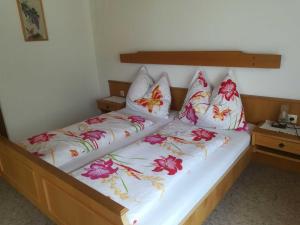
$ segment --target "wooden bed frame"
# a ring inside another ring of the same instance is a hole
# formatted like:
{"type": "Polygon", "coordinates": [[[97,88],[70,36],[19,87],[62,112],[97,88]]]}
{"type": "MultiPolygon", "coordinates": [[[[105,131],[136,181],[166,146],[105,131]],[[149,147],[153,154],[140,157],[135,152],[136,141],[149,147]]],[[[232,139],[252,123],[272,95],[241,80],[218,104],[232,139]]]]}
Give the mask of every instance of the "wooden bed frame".
{"type": "MultiPolygon", "coordinates": [[[[117,225],[128,224],[124,216],[127,209],[53,166],[36,157],[32,156],[30,153],[3,137],[0,137],[0,175],[10,184],[27,198],[39,209],[56,223],[60,225],[117,225]]],[[[250,146],[235,162],[226,172],[225,174],[217,183],[186,217],[181,223],[185,225],[198,225],[203,222],[215,207],[251,160],[252,149],[250,146]]],[[[277,116],[277,112],[282,102],[286,103],[287,99],[281,99],[243,95],[242,98],[246,113],[246,118],[249,122],[254,123],[277,116]]],[[[277,68],[280,63],[280,56],[260,55],[253,55],[250,59],[252,67],[277,68]],[[259,60],[253,64],[253,58],[257,57],[259,60]]],[[[187,89],[183,88],[172,88],[172,109],[178,110],[181,108],[187,89]]],[[[232,57],[230,63],[225,65],[232,65],[233,51],[228,52],[218,52],[210,53],[211,60],[205,58],[205,63],[210,62],[211,65],[222,65],[215,61],[217,56],[219,62],[228,62],[228,56],[232,57]]],[[[120,90],[127,92],[130,83],[117,81],[109,81],[110,90],[111,94],[119,96],[120,90]]],[[[173,63],[168,61],[169,64],[177,64],[182,65],[186,60],[186,51],[182,56],[183,62],[180,63],[180,52],[176,52],[176,59],[173,63]]],[[[197,56],[203,57],[203,52],[191,52],[192,58],[197,60],[198,65],[203,65],[197,56]]],[[[295,111],[299,110],[299,102],[292,102],[298,100],[290,100],[290,110],[295,111]]],[[[241,65],[248,65],[249,57],[240,59],[241,65]]],[[[126,56],[121,55],[122,61],[126,60],[126,56]]],[[[142,63],[149,63],[146,57],[142,63]]],[[[161,51],[156,55],[161,58],[161,51]]],[[[234,66],[240,66],[236,62],[234,66]]]]}

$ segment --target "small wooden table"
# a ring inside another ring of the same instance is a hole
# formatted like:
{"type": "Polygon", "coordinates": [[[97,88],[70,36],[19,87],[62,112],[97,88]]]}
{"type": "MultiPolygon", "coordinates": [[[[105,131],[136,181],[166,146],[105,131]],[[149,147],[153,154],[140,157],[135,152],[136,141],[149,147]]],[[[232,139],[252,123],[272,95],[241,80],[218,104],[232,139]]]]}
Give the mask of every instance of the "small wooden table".
{"type": "Polygon", "coordinates": [[[286,169],[295,171],[300,172],[300,137],[293,135],[273,131],[265,129],[263,129],[258,126],[253,130],[252,135],[252,144],[254,147],[254,160],[264,163],[270,164],[274,166],[279,167],[282,169],[286,169]]]}
{"type": "Polygon", "coordinates": [[[99,109],[103,112],[109,112],[122,109],[123,108],[127,105],[126,104],[125,98],[113,96],[111,96],[109,97],[97,100],[97,105],[98,109],[99,109]]]}

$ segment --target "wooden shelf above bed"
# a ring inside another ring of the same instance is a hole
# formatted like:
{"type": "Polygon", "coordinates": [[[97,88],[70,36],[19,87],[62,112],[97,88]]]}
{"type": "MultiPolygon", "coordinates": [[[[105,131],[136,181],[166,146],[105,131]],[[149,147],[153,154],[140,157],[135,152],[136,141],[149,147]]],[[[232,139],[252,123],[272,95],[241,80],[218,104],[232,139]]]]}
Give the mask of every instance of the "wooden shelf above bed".
{"type": "Polygon", "coordinates": [[[281,60],[281,55],[275,54],[259,54],[245,53],[241,51],[138,51],[140,52],[132,53],[120,54],[120,59],[122,63],[154,64],[177,65],[207,66],[232,67],[262,68],[280,68],[281,60]]]}

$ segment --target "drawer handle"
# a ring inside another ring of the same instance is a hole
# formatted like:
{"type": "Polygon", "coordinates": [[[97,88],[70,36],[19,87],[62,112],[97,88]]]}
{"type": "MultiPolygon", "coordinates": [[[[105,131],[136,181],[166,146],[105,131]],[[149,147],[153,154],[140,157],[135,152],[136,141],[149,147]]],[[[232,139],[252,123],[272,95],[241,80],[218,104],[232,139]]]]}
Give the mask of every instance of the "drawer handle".
{"type": "Polygon", "coordinates": [[[281,143],[278,145],[280,148],[284,148],[285,146],[285,144],[281,143]]]}

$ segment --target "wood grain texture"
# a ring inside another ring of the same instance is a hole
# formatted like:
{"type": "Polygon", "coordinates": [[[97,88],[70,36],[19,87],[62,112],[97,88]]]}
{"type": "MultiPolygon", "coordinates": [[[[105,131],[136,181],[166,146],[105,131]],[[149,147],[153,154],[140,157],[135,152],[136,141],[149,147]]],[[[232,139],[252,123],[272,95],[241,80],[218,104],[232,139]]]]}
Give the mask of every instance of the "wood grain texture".
{"type": "Polygon", "coordinates": [[[300,141],[299,143],[288,140],[287,140],[266,135],[256,135],[256,139],[255,144],[258,145],[275,149],[295,154],[300,155],[300,141]]]}
{"type": "Polygon", "coordinates": [[[181,225],[198,225],[202,224],[205,220],[215,208],[222,199],[226,193],[247,166],[251,160],[253,151],[252,147],[248,147],[248,148],[233,164],[226,172],[224,176],[221,178],[219,180],[207,195],[202,199],[198,203],[186,218],[182,221],[181,225]]]}
{"type": "Polygon", "coordinates": [[[178,65],[208,66],[233,67],[262,68],[280,68],[281,60],[281,55],[273,54],[250,54],[239,51],[140,51],[135,53],[120,54],[120,61],[123,63],[153,64],[178,65]]]}
{"type": "Polygon", "coordinates": [[[268,165],[273,167],[287,171],[300,173],[300,160],[292,160],[286,157],[282,157],[274,154],[270,154],[262,151],[256,151],[255,149],[253,156],[253,161],[257,163],[268,165]]]}
{"type": "MultiPolygon", "coordinates": [[[[267,119],[274,121],[277,121],[279,116],[280,110],[281,105],[288,105],[289,107],[289,114],[294,114],[298,115],[299,118],[300,114],[300,100],[290,99],[278,98],[258,96],[244,95],[242,95],[242,99],[244,106],[246,114],[247,119],[252,122],[256,124],[260,122],[264,121],[267,119]]],[[[300,124],[300,119],[298,119],[298,124],[300,124]]]]}
{"type": "Polygon", "coordinates": [[[254,147],[255,155],[254,160],[257,162],[277,167],[277,168],[295,172],[300,172],[300,138],[296,136],[288,134],[281,133],[256,127],[252,133],[252,144],[254,147]]]}
{"type": "Polygon", "coordinates": [[[101,99],[97,100],[97,105],[98,109],[99,109],[103,112],[109,112],[119,110],[125,107],[126,103],[125,102],[123,103],[112,102],[104,99],[101,99]]]}
{"type": "MultiPolygon", "coordinates": [[[[245,111],[245,115],[248,122],[255,124],[257,124],[266,120],[272,120],[277,121],[280,110],[281,105],[285,104],[289,105],[289,113],[298,115],[298,118],[300,118],[300,100],[296,100],[288,99],[267,97],[250,95],[241,95],[242,100],[245,111]]],[[[179,111],[181,108],[185,98],[187,92],[187,88],[171,87],[171,93],[172,97],[171,108],[173,110],[179,111]]],[[[123,90],[126,96],[131,83],[130,82],[118,81],[109,80],[110,94],[116,96],[120,96],[120,91],[123,90]]],[[[298,119],[298,124],[300,124],[300,119],[298,119]]]]}

